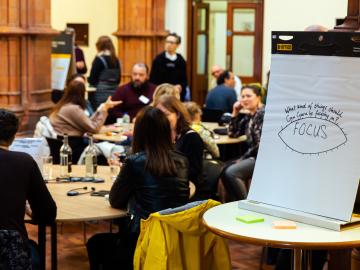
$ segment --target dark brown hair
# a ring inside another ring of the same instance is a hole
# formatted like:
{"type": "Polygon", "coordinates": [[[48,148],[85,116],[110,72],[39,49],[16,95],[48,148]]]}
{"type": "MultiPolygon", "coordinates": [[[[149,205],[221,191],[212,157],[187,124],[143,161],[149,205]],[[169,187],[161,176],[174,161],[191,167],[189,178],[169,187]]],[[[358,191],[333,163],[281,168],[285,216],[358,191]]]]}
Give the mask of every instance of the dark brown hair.
{"type": "Polygon", "coordinates": [[[174,162],[170,155],[170,152],[173,148],[170,124],[164,113],[160,109],[149,106],[144,108],[137,114],[134,129],[134,133],[132,145],[132,152],[136,153],[144,151],[146,154],[146,169],[150,171],[153,175],[160,176],[165,176],[176,175],[176,167],[174,162]]]}
{"type": "Polygon", "coordinates": [[[261,87],[255,84],[250,84],[242,86],[241,91],[241,93],[244,89],[248,89],[252,90],[252,91],[256,96],[260,97],[261,95],[261,87]]]}
{"type": "Polygon", "coordinates": [[[19,123],[19,121],[15,114],[7,110],[3,109],[0,108],[0,145],[5,146],[7,146],[11,144],[14,139],[16,133],[18,129],[19,123]]]}
{"type": "Polygon", "coordinates": [[[176,97],[168,95],[163,95],[158,98],[154,105],[155,106],[161,105],[170,112],[172,113],[176,113],[177,117],[177,121],[176,130],[177,135],[182,135],[186,133],[190,128],[190,126],[191,120],[188,112],[184,105],[176,97]]]}
{"type": "Polygon", "coordinates": [[[96,43],[96,47],[99,53],[100,52],[105,50],[109,50],[110,52],[110,60],[112,65],[115,66],[118,61],[115,51],[115,48],[109,36],[100,36],[97,41],[96,43]]]}
{"type": "Polygon", "coordinates": [[[81,82],[75,80],[70,82],[66,88],[65,88],[63,97],[60,100],[54,107],[52,111],[51,110],[51,114],[54,114],[58,112],[61,108],[63,106],[69,103],[78,105],[83,109],[85,109],[86,105],[85,94],[85,85],[81,82]]]}
{"type": "Polygon", "coordinates": [[[181,44],[181,38],[177,33],[173,32],[172,33],[168,33],[165,38],[169,37],[170,36],[175,37],[177,40],[177,44],[181,44]]]}

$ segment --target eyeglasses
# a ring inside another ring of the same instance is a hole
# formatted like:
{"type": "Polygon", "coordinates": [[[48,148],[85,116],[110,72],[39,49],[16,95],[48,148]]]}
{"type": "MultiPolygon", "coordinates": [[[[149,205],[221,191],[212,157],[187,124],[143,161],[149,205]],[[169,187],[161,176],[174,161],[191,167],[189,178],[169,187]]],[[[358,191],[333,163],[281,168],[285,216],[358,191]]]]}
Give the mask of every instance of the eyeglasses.
{"type": "Polygon", "coordinates": [[[218,74],[222,71],[221,70],[218,70],[214,71],[210,74],[213,76],[217,75],[218,74]]]}
{"type": "Polygon", "coordinates": [[[172,44],[177,44],[177,42],[175,41],[166,40],[165,43],[172,44]]]}

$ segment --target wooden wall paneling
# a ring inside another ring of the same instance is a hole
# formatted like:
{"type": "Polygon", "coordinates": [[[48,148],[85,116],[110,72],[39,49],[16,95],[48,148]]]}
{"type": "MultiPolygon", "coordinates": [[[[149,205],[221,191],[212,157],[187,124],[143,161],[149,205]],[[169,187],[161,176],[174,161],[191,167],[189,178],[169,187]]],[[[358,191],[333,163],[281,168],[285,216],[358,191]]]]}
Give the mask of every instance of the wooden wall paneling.
{"type": "Polygon", "coordinates": [[[0,63],[1,67],[0,74],[0,106],[5,107],[14,112],[21,118],[20,131],[23,133],[32,133],[34,127],[40,116],[46,115],[53,106],[51,99],[51,38],[58,32],[51,28],[50,21],[50,0],[0,0],[0,63]]]}
{"type": "Polygon", "coordinates": [[[9,88],[9,81],[8,68],[9,66],[8,39],[4,37],[0,37],[0,89],[0,108],[3,107],[7,107],[9,103],[8,100],[7,92],[9,88]]]}
{"type": "Polygon", "coordinates": [[[165,5],[165,0],[142,0],[134,1],[118,0],[118,29],[114,34],[118,39],[118,53],[120,60],[122,63],[122,83],[128,82],[131,78],[131,70],[133,65],[137,62],[144,62],[150,67],[154,57],[163,50],[163,40],[166,34],[164,29],[165,5]]]}

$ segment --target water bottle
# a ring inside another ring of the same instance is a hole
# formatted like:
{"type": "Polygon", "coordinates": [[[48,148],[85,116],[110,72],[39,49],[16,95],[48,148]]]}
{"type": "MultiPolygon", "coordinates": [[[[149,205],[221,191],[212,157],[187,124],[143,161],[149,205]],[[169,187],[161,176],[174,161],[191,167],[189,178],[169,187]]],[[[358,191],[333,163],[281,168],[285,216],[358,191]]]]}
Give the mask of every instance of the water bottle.
{"type": "Polygon", "coordinates": [[[122,117],[123,121],[124,124],[129,124],[130,122],[130,115],[129,117],[128,113],[124,113],[123,118],[122,117]]]}
{"type": "Polygon", "coordinates": [[[122,119],[123,119],[123,132],[127,132],[129,131],[130,117],[126,112],[125,112],[122,119]]]}
{"type": "Polygon", "coordinates": [[[68,142],[68,135],[66,134],[64,134],[63,144],[60,149],[60,177],[69,177],[72,169],[71,170],[72,162],[72,150],[68,142]]]}
{"type": "Polygon", "coordinates": [[[89,144],[85,150],[85,160],[86,174],[85,172],[86,177],[93,177],[96,175],[97,171],[97,156],[95,147],[93,143],[93,138],[91,135],[89,138],[89,144]]]}

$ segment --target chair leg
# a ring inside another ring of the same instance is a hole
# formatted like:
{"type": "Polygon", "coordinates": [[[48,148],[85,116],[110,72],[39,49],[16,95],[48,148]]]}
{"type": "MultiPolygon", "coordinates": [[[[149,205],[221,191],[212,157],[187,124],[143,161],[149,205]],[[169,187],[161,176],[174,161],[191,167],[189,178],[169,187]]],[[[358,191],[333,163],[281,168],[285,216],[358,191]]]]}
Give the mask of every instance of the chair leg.
{"type": "Polygon", "coordinates": [[[262,253],[260,259],[260,261],[259,270],[262,270],[263,269],[264,261],[266,260],[268,248],[267,247],[263,247],[262,249],[262,253]]]}
{"type": "Polygon", "coordinates": [[[86,228],[86,222],[82,222],[83,226],[83,239],[85,245],[87,241],[86,228]]]}

